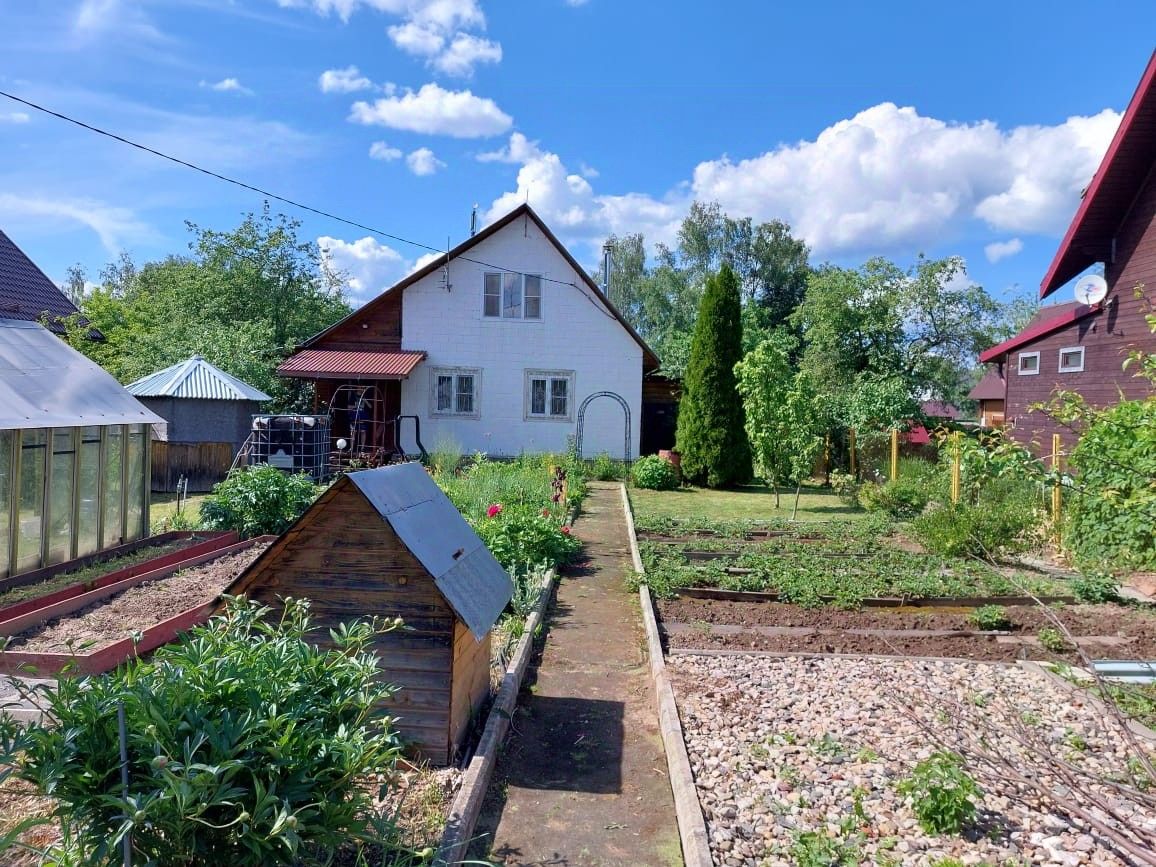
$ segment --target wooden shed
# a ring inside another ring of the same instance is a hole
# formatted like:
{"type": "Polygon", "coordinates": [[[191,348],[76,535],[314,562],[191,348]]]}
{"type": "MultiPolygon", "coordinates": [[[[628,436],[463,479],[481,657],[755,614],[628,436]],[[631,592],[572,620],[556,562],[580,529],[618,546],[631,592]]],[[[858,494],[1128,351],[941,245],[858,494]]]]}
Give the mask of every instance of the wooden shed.
{"type": "Polygon", "coordinates": [[[369,616],[402,617],[407,627],[379,637],[376,647],[386,680],[401,687],[386,706],[414,753],[442,766],[453,760],[474,714],[488,696],[490,684],[490,631],[512,595],[512,580],[422,466],[416,462],[350,473],[337,480],[312,507],[241,575],[227,593],[242,594],[276,608],[282,595],[309,599],[320,641],[338,623],[369,616]]]}

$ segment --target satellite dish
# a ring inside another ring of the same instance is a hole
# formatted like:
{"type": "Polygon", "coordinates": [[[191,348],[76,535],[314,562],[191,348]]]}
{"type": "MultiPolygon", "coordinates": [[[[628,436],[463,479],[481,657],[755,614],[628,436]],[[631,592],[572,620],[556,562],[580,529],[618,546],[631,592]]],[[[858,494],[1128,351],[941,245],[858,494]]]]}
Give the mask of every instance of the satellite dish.
{"type": "Polygon", "coordinates": [[[1092,274],[1081,278],[1074,287],[1074,297],[1080,304],[1091,305],[1098,303],[1104,299],[1108,290],[1107,283],[1102,276],[1092,274]]]}

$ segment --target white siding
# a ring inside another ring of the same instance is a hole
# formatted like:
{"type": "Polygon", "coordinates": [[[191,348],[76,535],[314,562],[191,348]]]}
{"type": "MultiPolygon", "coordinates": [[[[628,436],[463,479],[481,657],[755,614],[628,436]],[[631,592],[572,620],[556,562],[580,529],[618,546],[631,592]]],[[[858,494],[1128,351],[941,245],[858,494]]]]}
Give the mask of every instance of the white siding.
{"type": "MultiPolygon", "coordinates": [[[[641,411],[642,348],[598,299],[531,219],[522,217],[469,250],[468,257],[508,269],[543,275],[541,321],[483,318],[483,273],[493,269],[459,259],[449,263],[449,291],[441,269],[405,289],[403,304],[403,349],[427,351],[428,357],[402,385],[402,412],[421,417],[423,442],[427,449],[448,438],[466,453],[481,451],[494,456],[513,456],[525,452],[563,451],[569,435],[575,435],[579,405],[589,395],[603,390],[619,394],[630,407],[631,455],[637,457],[641,411]],[[574,390],[569,421],[525,419],[525,372],[529,370],[574,371],[574,390]],[[458,418],[433,414],[431,371],[447,368],[477,368],[480,372],[474,416],[458,418]]],[[[605,451],[621,459],[625,437],[625,415],[616,401],[604,397],[592,402],[585,415],[584,455],[605,451]]],[[[413,449],[408,426],[402,446],[413,449]]]]}

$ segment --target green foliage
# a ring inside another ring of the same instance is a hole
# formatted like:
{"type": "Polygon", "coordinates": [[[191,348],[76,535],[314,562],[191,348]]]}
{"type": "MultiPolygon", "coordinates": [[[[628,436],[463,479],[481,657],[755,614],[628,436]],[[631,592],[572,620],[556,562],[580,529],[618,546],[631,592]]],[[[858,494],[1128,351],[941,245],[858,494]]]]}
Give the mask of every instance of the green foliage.
{"type": "Polygon", "coordinates": [[[611,458],[608,453],[602,452],[595,456],[590,472],[593,478],[599,481],[615,481],[622,477],[621,466],[611,458]]]}
{"type": "Polygon", "coordinates": [[[462,449],[459,443],[451,437],[441,436],[435,443],[429,454],[428,465],[436,476],[448,476],[456,472],[462,460],[462,449]]]}
{"type": "Polygon", "coordinates": [[[910,520],[921,514],[933,495],[927,480],[916,477],[900,475],[898,479],[881,484],[867,483],[861,486],[858,491],[858,500],[865,509],[874,512],[883,512],[893,519],[903,521],[910,520]]]}
{"type": "Polygon", "coordinates": [[[319,490],[306,474],[291,475],[265,464],[234,470],[221,482],[217,484],[201,504],[200,512],[202,528],[210,530],[235,530],[244,538],[267,534],[280,535],[315,501],[319,490]]]}
{"type": "Polygon", "coordinates": [[[242,599],[232,599],[226,614],[186,634],[178,644],[161,647],[148,661],[136,658],[102,678],[61,678],[55,687],[41,689],[56,724],[23,730],[9,717],[0,722],[0,745],[16,762],[19,776],[53,798],[79,865],[118,864],[121,837],[131,831],[135,862],[171,865],[228,864],[240,867],[295,863],[304,852],[332,853],[340,843],[367,834],[374,800],[366,776],[389,772],[400,753],[400,740],[377,708],[395,689],[382,684],[373,642],[395,623],[357,622],[331,631],[332,649],[323,649],[305,640],[311,628],[306,601],[286,599],[280,621],[268,621],[269,610],[242,599]],[[126,720],[129,781],[126,799],[121,785],[117,709],[122,704],[126,720]]]}
{"type": "Polygon", "coordinates": [[[680,403],[676,438],[682,457],[682,471],[689,480],[712,487],[723,487],[748,480],[751,472],[751,455],[745,429],[743,406],[736,387],[735,366],[742,358],[741,306],[738,279],[729,266],[724,265],[718,274],[708,280],[695,328],[694,339],[680,403]]]}
{"type": "Polygon", "coordinates": [[[1042,522],[1037,491],[1033,485],[1012,480],[1003,480],[988,486],[979,503],[972,504],[962,500],[958,504],[943,503],[917,517],[911,524],[915,538],[927,549],[940,555],[956,557],[967,556],[989,557],[1026,550],[1035,545],[1042,522]]]}
{"type": "Polygon", "coordinates": [[[1118,580],[1108,573],[1092,573],[1078,576],[1069,582],[1073,593],[1080,601],[1090,604],[1098,604],[1116,602],[1120,599],[1119,593],[1120,587],[1118,580]]]}
{"type": "Polygon", "coordinates": [[[830,836],[823,831],[797,831],[793,833],[788,853],[792,863],[800,867],[841,867],[859,864],[862,857],[860,848],[855,841],[830,836]]]}
{"type": "Polygon", "coordinates": [[[516,568],[526,570],[541,566],[552,567],[566,563],[580,550],[581,544],[549,511],[527,506],[503,506],[501,512],[472,521],[474,529],[499,562],[509,570],[516,568]]]}
{"type": "Polygon", "coordinates": [[[1012,624],[1004,607],[997,605],[986,605],[974,608],[967,619],[978,629],[982,631],[1005,631],[1011,628],[1012,624]]]}
{"type": "Polygon", "coordinates": [[[853,475],[835,468],[829,472],[829,482],[833,491],[844,504],[854,507],[860,506],[860,485],[853,475]]]}
{"type": "Polygon", "coordinates": [[[917,818],[924,831],[930,834],[958,834],[974,817],[976,810],[975,800],[983,796],[979,786],[966,771],[961,757],[957,754],[940,751],[915,766],[910,775],[899,782],[897,789],[902,796],[910,798],[917,818]]]}
{"type": "Polygon", "coordinates": [[[1070,644],[1061,631],[1051,626],[1047,626],[1040,629],[1036,635],[1042,647],[1051,652],[1059,654],[1064,653],[1072,649],[1070,644]]]}
{"type": "Polygon", "coordinates": [[[632,468],[632,480],[635,487],[654,490],[675,490],[681,485],[678,470],[668,461],[655,455],[651,455],[642,458],[635,462],[632,468]]]}

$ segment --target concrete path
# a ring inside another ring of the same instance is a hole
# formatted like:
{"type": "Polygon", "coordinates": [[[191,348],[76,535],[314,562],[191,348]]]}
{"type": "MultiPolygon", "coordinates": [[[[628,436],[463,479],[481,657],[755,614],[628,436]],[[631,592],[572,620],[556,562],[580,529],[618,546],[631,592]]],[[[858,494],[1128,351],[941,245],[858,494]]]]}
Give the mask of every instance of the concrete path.
{"type": "Polygon", "coordinates": [[[645,653],[645,643],[636,596],[625,589],[624,579],[630,569],[630,550],[618,486],[593,483],[573,531],[585,543],[582,558],[564,572],[548,622],[544,649],[535,675],[528,677],[478,825],[472,856],[510,865],[673,865],[682,863],[677,825],[645,653]]]}

